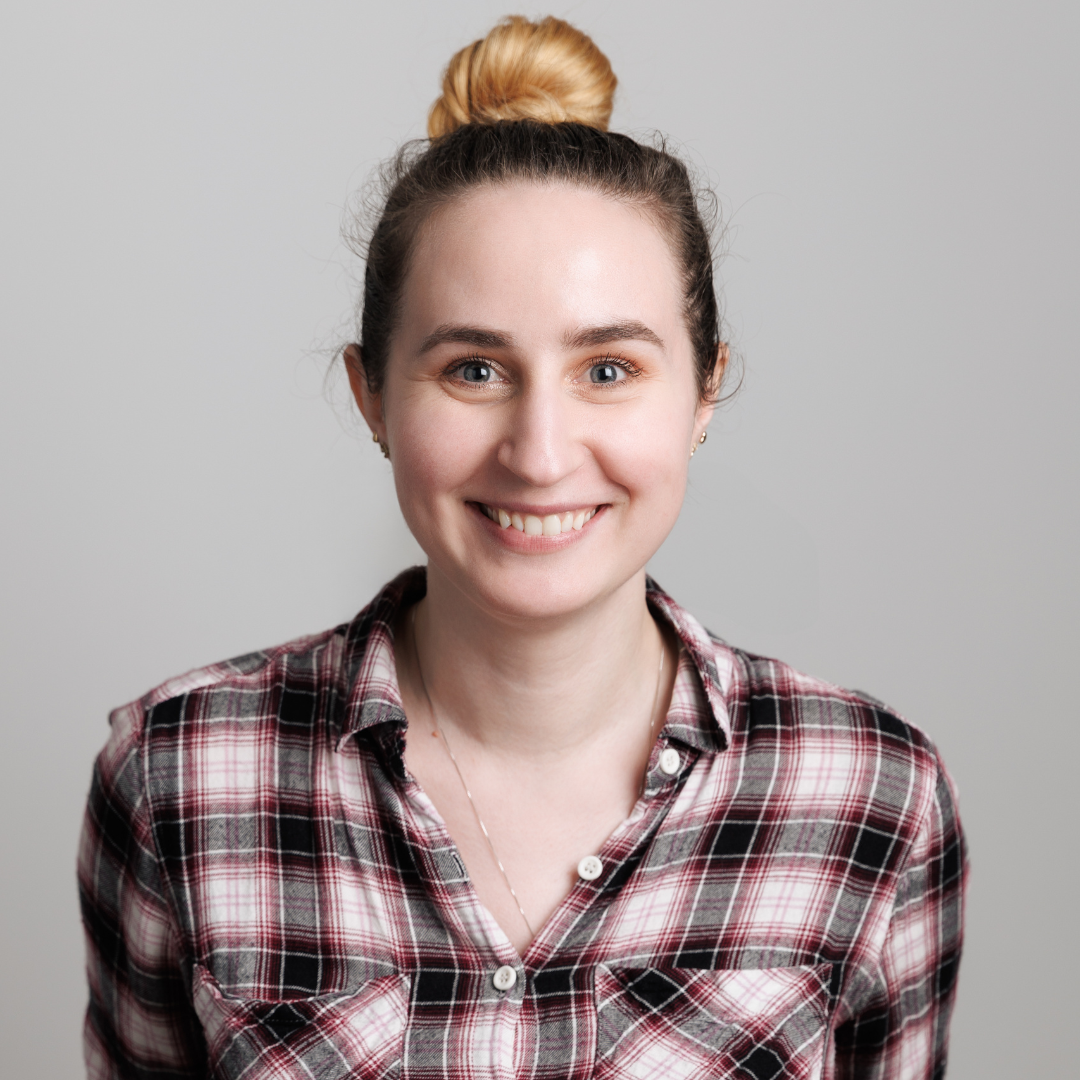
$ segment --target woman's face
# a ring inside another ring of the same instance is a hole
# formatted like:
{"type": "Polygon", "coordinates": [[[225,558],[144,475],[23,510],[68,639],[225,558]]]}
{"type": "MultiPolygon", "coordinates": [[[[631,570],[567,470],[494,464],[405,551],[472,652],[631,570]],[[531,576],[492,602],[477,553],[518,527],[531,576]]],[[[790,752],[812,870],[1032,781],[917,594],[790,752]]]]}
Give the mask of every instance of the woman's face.
{"type": "Polygon", "coordinates": [[[663,235],[643,212],[576,186],[520,183],[474,191],[433,214],[416,244],[381,394],[375,396],[353,375],[366,420],[389,447],[400,505],[410,528],[436,570],[487,611],[509,618],[558,618],[609,596],[640,574],[674,524],[682,504],[690,454],[712,411],[700,405],[676,262],[663,235]]]}

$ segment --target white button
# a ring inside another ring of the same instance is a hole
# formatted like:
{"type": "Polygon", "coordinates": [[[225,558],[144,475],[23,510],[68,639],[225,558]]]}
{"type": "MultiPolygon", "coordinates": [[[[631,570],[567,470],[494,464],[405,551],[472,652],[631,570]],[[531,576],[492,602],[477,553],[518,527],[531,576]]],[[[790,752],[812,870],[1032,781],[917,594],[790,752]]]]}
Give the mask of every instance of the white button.
{"type": "Polygon", "coordinates": [[[493,977],[494,986],[501,991],[507,991],[513,988],[517,980],[517,974],[515,970],[512,966],[505,965],[497,969],[493,977]]]}
{"type": "Polygon", "coordinates": [[[662,772],[669,776],[676,774],[679,770],[681,765],[681,759],[679,753],[675,749],[668,747],[662,751],[659,757],[659,766],[662,772]]]}
{"type": "Polygon", "coordinates": [[[583,858],[579,863],[577,869],[579,876],[583,879],[589,881],[597,879],[603,873],[603,864],[598,857],[591,855],[583,858]]]}

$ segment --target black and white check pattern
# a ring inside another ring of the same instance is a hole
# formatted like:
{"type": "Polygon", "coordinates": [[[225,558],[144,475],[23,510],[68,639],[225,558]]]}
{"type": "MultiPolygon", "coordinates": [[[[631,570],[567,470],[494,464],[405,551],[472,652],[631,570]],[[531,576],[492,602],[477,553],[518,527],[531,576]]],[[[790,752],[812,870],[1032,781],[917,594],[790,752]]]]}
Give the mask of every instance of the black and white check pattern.
{"type": "Polygon", "coordinates": [[[650,581],[649,602],[683,644],[672,705],[651,757],[642,798],[598,854],[604,867],[597,880],[580,880],[521,958],[477,897],[435,807],[403,768],[405,719],[396,682],[391,627],[399,610],[424,595],[425,573],[417,568],[396,579],[352,622],[321,635],[191,673],[112,713],[112,736],[96,765],[78,864],[91,985],[85,1044],[90,1077],[357,1080],[361,1078],[742,1078],[928,1078],[942,1076],[961,940],[965,853],[950,780],[930,740],[879,703],[722,644],[650,581]],[[506,964],[519,976],[510,990],[497,990],[492,975],[506,964]],[[667,747],[679,754],[679,769],[670,776],[658,764],[667,747]]]}

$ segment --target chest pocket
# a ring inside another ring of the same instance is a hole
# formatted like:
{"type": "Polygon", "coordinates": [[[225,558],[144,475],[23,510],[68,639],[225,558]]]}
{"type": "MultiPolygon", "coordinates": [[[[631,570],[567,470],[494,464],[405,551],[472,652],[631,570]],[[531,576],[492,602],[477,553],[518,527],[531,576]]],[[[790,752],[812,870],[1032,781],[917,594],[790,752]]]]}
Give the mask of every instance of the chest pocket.
{"type": "Polygon", "coordinates": [[[193,1002],[206,1036],[212,1076],[218,1080],[300,1080],[343,1080],[354,1075],[392,1079],[400,1074],[405,1027],[408,1013],[409,978],[396,974],[371,980],[357,992],[277,1001],[242,998],[227,994],[203,966],[195,964],[193,1002]]]}
{"type": "Polygon", "coordinates": [[[814,1080],[821,1076],[828,1011],[828,982],[832,965],[736,970],[708,970],[681,968],[612,969],[600,964],[596,970],[597,1036],[596,1080],[634,1080],[661,1077],[670,1080],[814,1080]]]}

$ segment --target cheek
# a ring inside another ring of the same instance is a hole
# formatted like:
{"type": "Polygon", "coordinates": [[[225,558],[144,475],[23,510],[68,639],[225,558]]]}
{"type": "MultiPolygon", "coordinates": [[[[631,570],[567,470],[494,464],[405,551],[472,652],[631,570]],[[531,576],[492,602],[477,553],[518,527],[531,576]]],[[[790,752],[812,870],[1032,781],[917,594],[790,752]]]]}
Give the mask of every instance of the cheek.
{"type": "Polygon", "coordinates": [[[626,418],[603,424],[594,443],[595,451],[605,474],[628,492],[631,498],[631,509],[645,515],[656,516],[655,529],[670,529],[681,507],[687,479],[690,443],[693,420],[681,402],[673,401],[665,408],[653,409],[629,422],[626,418]]]}
{"type": "Polygon", "coordinates": [[[469,415],[467,410],[448,408],[430,395],[407,392],[400,408],[387,408],[388,435],[394,467],[395,483],[402,508],[411,525],[419,523],[418,519],[437,516],[440,510],[440,496],[453,496],[458,487],[477,472],[490,451],[484,432],[483,418],[469,415]]]}

